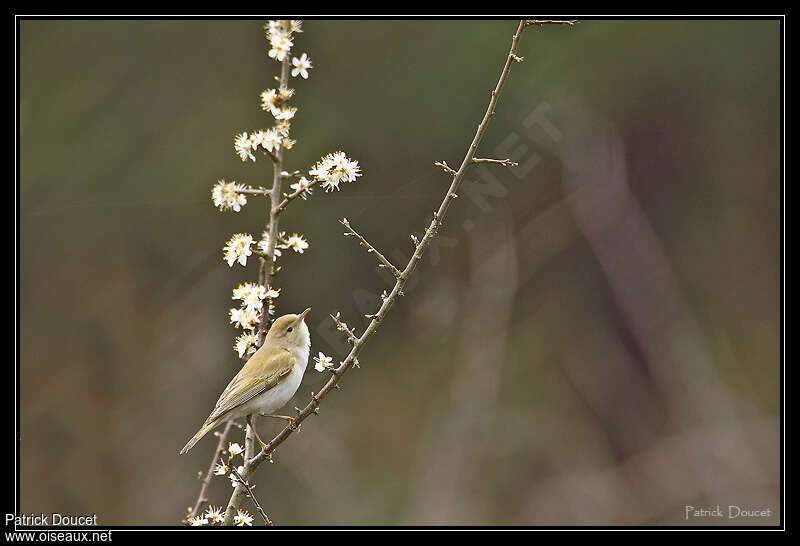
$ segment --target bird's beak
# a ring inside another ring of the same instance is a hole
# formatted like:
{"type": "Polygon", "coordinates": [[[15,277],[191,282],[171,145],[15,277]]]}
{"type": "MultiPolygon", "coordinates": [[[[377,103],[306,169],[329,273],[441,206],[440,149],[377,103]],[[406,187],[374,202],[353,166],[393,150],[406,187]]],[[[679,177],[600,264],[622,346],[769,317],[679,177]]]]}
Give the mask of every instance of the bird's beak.
{"type": "Polygon", "coordinates": [[[301,322],[305,320],[306,315],[311,311],[311,308],[309,307],[299,315],[299,318],[301,322]]]}

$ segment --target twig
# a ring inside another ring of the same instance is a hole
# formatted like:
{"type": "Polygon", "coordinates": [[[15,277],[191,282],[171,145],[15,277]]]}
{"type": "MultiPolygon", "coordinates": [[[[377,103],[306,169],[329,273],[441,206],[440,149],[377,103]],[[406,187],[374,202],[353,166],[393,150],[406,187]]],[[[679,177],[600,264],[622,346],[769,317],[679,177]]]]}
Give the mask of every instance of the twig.
{"type": "Polygon", "coordinates": [[[390,270],[394,277],[400,279],[401,273],[385,256],[378,251],[362,236],[353,229],[346,218],[341,218],[340,223],[345,226],[349,233],[345,233],[345,236],[354,236],[359,240],[359,244],[367,248],[367,253],[374,254],[377,259],[380,263],[379,267],[384,267],[390,270]]]}
{"type": "Polygon", "coordinates": [[[514,167],[518,166],[518,163],[513,161],[509,159],[505,159],[501,160],[495,159],[473,158],[472,161],[474,163],[484,163],[497,164],[506,167],[514,167]]]}
{"type": "Polygon", "coordinates": [[[340,315],[338,312],[335,316],[331,314],[331,317],[337,325],[337,329],[343,332],[347,335],[348,339],[351,343],[355,342],[358,338],[353,331],[349,328],[347,324],[340,320],[340,315]]]}
{"type": "Polygon", "coordinates": [[[230,467],[230,472],[233,473],[237,480],[237,483],[241,483],[245,488],[249,497],[255,505],[257,510],[268,526],[273,526],[273,523],[261,506],[254,494],[253,495],[252,487],[240,474],[236,469],[232,463],[230,467]]]}
{"type": "Polygon", "coordinates": [[[440,161],[435,161],[434,165],[441,167],[444,171],[453,176],[458,173],[457,172],[457,171],[448,166],[446,162],[444,161],[438,162],[440,161]]]}
{"type": "Polygon", "coordinates": [[[233,421],[228,421],[222,432],[220,433],[217,447],[208,470],[203,480],[199,495],[193,509],[189,515],[190,518],[198,515],[201,508],[208,500],[206,494],[208,486],[214,474],[214,470],[219,460],[220,455],[224,449],[224,444],[230,430],[233,425],[233,421]]]}
{"type": "Polygon", "coordinates": [[[236,192],[238,193],[252,195],[270,195],[272,189],[258,188],[245,188],[241,189],[237,189],[236,192]]]}
{"type": "Polygon", "coordinates": [[[310,181],[308,185],[300,188],[292,193],[284,196],[285,197],[275,209],[275,214],[280,214],[287,206],[289,202],[293,200],[299,196],[304,192],[317,185],[321,180],[315,179],[310,181]]]}
{"type": "Polygon", "coordinates": [[[515,61],[518,42],[523,30],[527,26],[522,19],[513,37],[510,50],[485,114],[469,147],[459,169],[454,173],[452,182],[439,208],[436,212],[422,239],[416,246],[415,251],[404,269],[398,277],[390,294],[384,299],[380,309],[373,317],[363,334],[354,340],[352,349],[340,365],[332,370],[332,375],[319,392],[312,395],[311,401],[294,417],[293,426],[286,426],[254,457],[245,461],[245,469],[251,476],[261,463],[269,459],[271,453],[292,434],[295,428],[311,415],[316,413],[321,401],[333,390],[339,388],[338,384],[344,374],[356,364],[358,355],[368,340],[375,332],[401,293],[410,276],[414,271],[424,252],[436,235],[449,206],[454,199],[465,172],[471,164],[478,145],[482,139],[512,65],[515,61]]]}
{"type": "Polygon", "coordinates": [[[534,19],[530,20],[524,20],[525,27],[534,25],[538,26],[542,26],[548,24],[562,25],[566,25],[572,27],[577,23],[577,20],[557,20],[547,19],[539,20],[534,19]]]}

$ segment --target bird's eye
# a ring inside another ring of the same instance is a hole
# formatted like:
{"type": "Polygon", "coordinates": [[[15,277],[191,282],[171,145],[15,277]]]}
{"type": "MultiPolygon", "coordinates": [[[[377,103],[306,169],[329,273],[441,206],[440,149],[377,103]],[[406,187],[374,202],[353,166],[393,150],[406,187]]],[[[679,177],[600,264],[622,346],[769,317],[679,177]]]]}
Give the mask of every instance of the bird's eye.
{"type": "Polygon", "coordinates": [[[287,330],[287,332],[291,332],[293,331],[293,327],[289,327],[287,330]]]}

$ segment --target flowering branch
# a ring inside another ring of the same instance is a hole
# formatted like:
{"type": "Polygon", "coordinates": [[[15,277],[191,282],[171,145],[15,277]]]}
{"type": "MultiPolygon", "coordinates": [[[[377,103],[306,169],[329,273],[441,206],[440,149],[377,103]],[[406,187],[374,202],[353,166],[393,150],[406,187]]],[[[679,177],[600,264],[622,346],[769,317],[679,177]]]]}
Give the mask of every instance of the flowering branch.
{"type": "MultiPolygon", "coordinates": [[[[281,197],[282,167],[284,149],[280,146],[273,160],[273,185],[270,191],[270,205],[268,231],[269,235],[265,253],[262,257],[259,277],[261,286],[270,286],[272,281],[276,241],[278,233],[278,219],[279,213],[276,209],[281,197]]],[[[289,60],[287,55],[281,62],[281,70],[279,84],[279,89],[286,89],[288,85],[288,72],[289,60]]],[[[263,343],[269,321],[269,313],[265,311],[261,313],[261,318],[258,329],[259,346],[263,343]]]]}
{"type": "Polygon", "coordinates": [[[359,241],[359,245],[367,248],[367,254],[374,254],[378,261],[380,262],[379,267],[383,267],[389,269],[396,279],[400,277],[401,273],[385,256],[378,251],[362,236],[353,229],[346,218],[342,218],[340,223],[345,226],[348,231],[343,235],[348,236],[355,236],[359,241]]]}
{"type": "Polygon", "coordinates": [[[377,329],[403,291],[404,286],[420,261],[425,251],[436,236],[451,202],[456,198],[456,193],[469,166],[474,163],[474,154],[483,137],[513,63],[520,59],[516,54],[519,39],[526,25],[526,21],[521,20],[513,37],[508,55],[486,111],[461,164],[457,171],[450,168],[443,162],[436,163],[453,176],[450,186],[432,219],[421,241],[415,242],[415,251],[405,267],[396,277],[396,281],[391,293],[384,298],[381,306],[377,313],[370,315],[371,321],[361,336],[356,337],[336,315],[331,317],[347,335],[353,346],[346,358],[336,367],[323,367],[330,370],[332,375],[319,392],[312,394],[311,401],[294,417],[292,425],[284,427],[255,457],[246,460],[245,465],[246,470],[250,475],[266,460],[271,460],[271,455],[279,445],[283,443],[306,418],[318,412],[321,401],[333,390],[339,388],[339,383],[344,374],[358,363],[358,355],[377,329]]]}
{"type": "MultiPolygon", "coordinates": [[[[295,91],[289,88],[290,62],[289,54],[297,34],[302,32],[302,20],[272,20],[264,27],[271,47],[267,55],[281,63],[277,89],[264,90],[261,94],[261,108],[274,116],[275,124],[271,129],[240,133],[234,140],[235,151],[242,161],[256,161],[256,153],[261,151],[272,159],[272,184],[270,189],[220,180],[212,190],[212,201],[221,210],[229,209],[238,212],[247,202],[247,196],[269,197],[267,222],[261,239],[257,243],[251,235],[244,233],[235,234],[224,247],[224,258],[231,267],[235,262],[245,266],[249,257],[255,254],[259,259],[258,284],[246,283],[233,290],[233,299],[242,300],[242,308],[230,310],[230,322],[246,331],[236,339],[234,347],[241,358],[248,358],[259,347],[263,345],[275,308],[273,301],[278,297],[280,290],[273,287],[273,279],[280,269],[275,263],[282,250],[291,249],[301,255],[309,245],[302,235],[296,233],[289,236],[279,230],[279,216],[296,197],[307,199],[318,184],[326,192],[339,190],[342,183],[354,182],[361,174],[359,163],[339,151],[326,155],[307,172],[311,180],[305,178],[299,170],[288,172],[283,170],[284,151],[292,148],[296,141],[289,138],[289,130],[297,108],[288,104],[295,91]],[[293,191],[287,194],[282,193],[282,181],[299,178],[291,187],[293,191]]],[[[235,488],[226,508],[222,525],[232,525],[237,519],[249,525],[249,520],[241,515],[239,507],[246,491],[252,497],[247,481],[251,476],[249,466],[244,466],[235,474],[243,479],[234,482],[235,488]]],[[[291,58],[291,76],[307,79],[312,64],[305,52],[301,57],[291,58]]],[[[253,415],[248,417],[244,451],[245,461],[253,458],[255,434],[252,421],[253,415]]]]}
{"type": "MultiPolygon", "coordinates": [[[[269,215],[267,244],[261,249],[265,252],[260,258],[259,281],[260,286],[271,286],[273,274],[276,242],[278,234],[278,221],[279,213],[275,204],[279,202],[281,194],[283,147],[280,147],[273,157],[273,185],[269,193],[269,215]]],[[[239,476],[240,480],[234,488],[234,492],[226,508],[223,524],[227,526],[232,525],[240,504],[237,500],[241,497],[243,489],[247,489],[249,495],[261,513],[268,525],[272,523],[263,511],[251,491],[247,481],[250,475],[247,465],[244,466],[244,476],[239,476]]],[[[255,449],[255,432],[248,421],[245,439],[245,450],[244,455],[245,461],[252,457],[255,449]]],[[[258,346],[263,345],[269,321],[269,306],[262,310],[258,328],[258,346]]],[[[281,70],[279,82],[279,89],[286,89],[288,85],[288,55],[281,62],[281,70]]]]}

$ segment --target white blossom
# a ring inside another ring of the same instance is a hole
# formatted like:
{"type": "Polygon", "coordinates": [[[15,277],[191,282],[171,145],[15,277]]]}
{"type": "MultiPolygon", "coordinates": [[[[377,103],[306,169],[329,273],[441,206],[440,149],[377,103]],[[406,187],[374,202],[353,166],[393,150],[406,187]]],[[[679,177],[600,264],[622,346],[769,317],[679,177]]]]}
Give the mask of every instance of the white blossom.
{"type": "Polygon", "coordinates": [[[235,339],[234,345],[234,349],[238,354],[239,358],[241,358],[245,355],[256,351],[257,337],[253,332],[244,332],[235,339]]]}
{"type": "Polygon", "coordinates": [[[230,323],[237,327],[249,330],[253,330],[260,321],[260,314],[254,309],[246,309],[248,308],[240,309],[233,308],[229,310],[230,323]]]}
{"type": "Polygon", "coordinates": [[[234,182],[227,183],[221,178],[212,189],[212,200],[215,206],[222,210],[233,210],[238,213],[247,202],[246,195],[237,191],[245,189],[244,185],[237,184],[234,182]]]}
{"type": "Polygon", "coordinates": [[[303,238],[303,236],[295,233],[287,239],[285,244],[287,248],[291,248],[296,252],[302,254],[309,246],[308,242],[303,238]]]}
{"type": "Polygon", "coordinates": [[[309,174],[316,179],[322,182],[322,186],[325,191],[339,190],[340,183],[345,182],[354,182],[361,174],[360,167],[358,161],[347,158],[344,152],[338,151],[333,153],[326,155],[309,170],[309,174]]]}
{"type": "Polygon", "coordinates": [[[209,505],[204,515],[205,517],[213,523],[222,523],[224,520],[224,515],[222,512],[221,508],[215,507],[213,505],[209,505]]]}
{"type": "Polygon", "coordinates": [[[251,139],[246,132],[236,135],[234,142],[234,147],[237,154],[238,154],[242,161],[246,161],[248,159],[255,161],[256,159],[252,152],[253,147],[251,139]]]}
{"type": "Polygon", "coordinates": [[[318,357],[314,357],[315,365],[315,371],[322,372],[332,366],[332,358],[327,356],[320,351],[318,357]]]}
{"type": "MultiPolygon", "coordinates": [[[[235,487],[240,483],[239,480],[234,472],[230,472],[229,478],[231,482],[232,487],[235,487]]],[[[244,466],[239,466],[236,470],[239,476],[242,476],[244,472],[244,466]]]]}
{"type": "Polygon", "coordinates": [[[293,43],[288,34],[275,32],[275,33],[270,35],[270,44],[271,48],[268,52],[268,56],[280,62],[284,61],[289,53],[293,44],[293,43]]]}
{"type": "Polygon", "coordinates": [[[293,119],[298,109],[297,107],[282,106],[271,109],[271,112],[274,118],[279,121],[284,121],[293,119]]]}
{"type": "Polygon", "coordinates": [[[295,77],[299,75],[306,79],[308,78],[308,70],[312,68],[312,64],[306,53],[303,53],[300,58],[295,57],[291,60],[294,67],[291,71],[291,75],[295,77]]]}
{"type": "Polygon", "coordinates": [[[271,128],[266,131],[262,139],[261,144],[262,148],[271,152],[276,152],[280,148],[281,142],[281,136],[276,128],[271,128]]]}
{"type": "Polygon", "coordinates": [[[237,261],[242,265],[246,265],[247,259],[252,253],[251,246],[254,242],[252,236],[248,234],[237,233],[233,235],[223,248],[223,257],[230,267],[237,261]]]}
{"type": "Polygon", "coordinates": [[[242,509],[239,509],[236,516],[234,516],[234,521],[237,526],[252,526],[252,522],[254,518],[246,511],[242,509]]]}
{"type": "Polygon", "coordinates": [[[263,90],[260,95],[261,101],[261,106],[262,110],[266,111],[270,111],[278,105],[278,97],[276,89],[263,90]]]}

